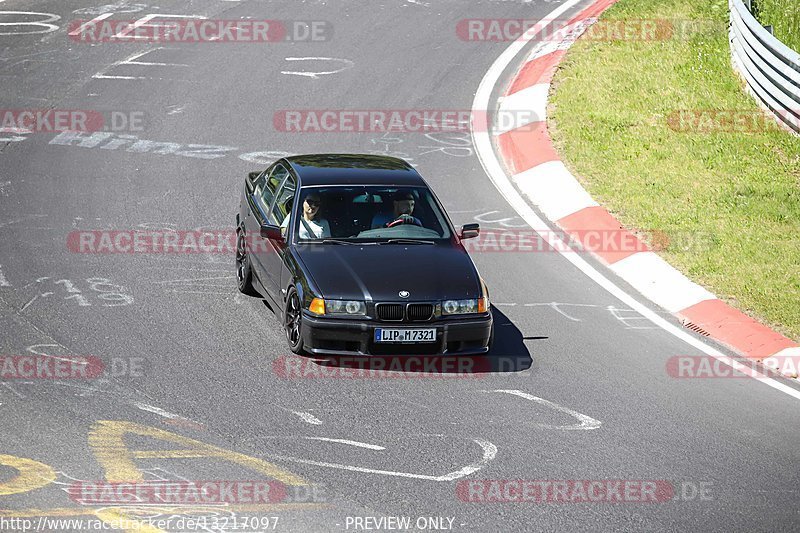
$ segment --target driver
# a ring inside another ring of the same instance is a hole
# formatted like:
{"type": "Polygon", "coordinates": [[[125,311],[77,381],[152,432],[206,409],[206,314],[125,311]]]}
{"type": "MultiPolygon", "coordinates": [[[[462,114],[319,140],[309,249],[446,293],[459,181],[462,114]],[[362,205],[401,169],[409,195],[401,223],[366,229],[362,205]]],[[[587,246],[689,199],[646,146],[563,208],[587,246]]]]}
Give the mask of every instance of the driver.
{"type": "Polygon", "coordinates": [[[393,217],[387,214],[380,214],[375,216],[372,223],[372,228],[383,227],[393,227],[400,224],[413,224],[419,226],[423,225],[420,219],[413,216],[415,204],[415,198],[413,194],[410,190],[404,190],[400,189],[393,196],[393,217]]]}

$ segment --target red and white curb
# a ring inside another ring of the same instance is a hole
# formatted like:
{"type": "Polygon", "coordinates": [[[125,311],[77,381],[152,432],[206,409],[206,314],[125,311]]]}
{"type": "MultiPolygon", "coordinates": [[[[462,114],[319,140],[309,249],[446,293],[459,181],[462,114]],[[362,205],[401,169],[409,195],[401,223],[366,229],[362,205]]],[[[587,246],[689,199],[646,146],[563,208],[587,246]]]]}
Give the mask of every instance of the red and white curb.
{"type": "MultiPolygon", "coordinates": [[[[691,281],[652,251],[592,198],[562,162],[547,131],[546,112],[551,81],[558,65],[571,45],[615,0],[598,0],[571,19],[563,32],[565,38],[536,44],[498,102],[498,116],[518,116],[517,122],[494,128],[492,135],[494,145],[513,183],[526,199],[552,221],[578,241],[590,248],[587,237],[599,231],[615,236],[617,246],[609,246],[610,252],[592,252],[614,272],[646,297],[679,318],[687,328],[721,342],[748,358],[760,360],[789,377],[797,377],[795,362],[800,360],[800,345],[724,303],[713,294],[691,281]]],[[[577,2],[567,2],[569,7],[577,2]]]]}

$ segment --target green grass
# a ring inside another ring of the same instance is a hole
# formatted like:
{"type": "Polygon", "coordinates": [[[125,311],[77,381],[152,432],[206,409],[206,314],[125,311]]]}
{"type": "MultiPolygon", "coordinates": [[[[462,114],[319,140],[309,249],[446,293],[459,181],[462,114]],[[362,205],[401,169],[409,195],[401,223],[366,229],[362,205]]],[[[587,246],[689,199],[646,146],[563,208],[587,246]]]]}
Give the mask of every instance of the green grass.
{"type": "Polygon", "coordinates": [[[603,16],[609,19],[661,19],[706,21],[691,36],[653,41],[607,41],[582,39],[570,50],[554,81],[549,127],[564,160],[591,193],[629,228],[664,231],[672,239],[661,255],[675,267],[728,302],[796,340],[800,340],[800,138],[777,129],[754,133],[707,133],[676,131],[668,125],[669,116],[679,110],[759,110],[732,69],[726,27],[728,16],[726,0],[687,2],[683,0],[621,0],[603,16]]]}
{"type": "Polygon", "coordinates": [[[800,2],[797,0],[758,0],[755,2],[757,19],[764,25],[772,25],[774,29],[774,35],[785,44],[796,51],[800,51],[800,2]]]}

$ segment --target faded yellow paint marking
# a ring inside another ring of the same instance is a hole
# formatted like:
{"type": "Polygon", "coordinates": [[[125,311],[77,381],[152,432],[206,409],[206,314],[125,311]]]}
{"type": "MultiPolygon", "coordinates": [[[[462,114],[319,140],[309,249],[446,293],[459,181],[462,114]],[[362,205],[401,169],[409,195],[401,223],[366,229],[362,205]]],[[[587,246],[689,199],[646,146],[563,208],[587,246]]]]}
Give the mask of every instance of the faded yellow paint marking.
{"type": "MultiPolygon", "coordinates": [[[[255,471],[288,485],[308,485],[304,479],[273,464],[263,460],[225,449],[160,429],[125,421],[99,421],[91,426],[89,437],[89,443],[98,461],[104,469],[107,481],[144,481],[143,475],[134,462],[137,453],[151,453],[138,450],[129,450],[124,441],[125,435],[137,435],[184,446],[189,450],[177,450],[181,453],[194,453],[198,454],[184,457],[223,459],[255,471]]],[[[161,453],[170,453],[176,450],[167,450],[161,453]]]]}
{"type": "Polygon", "coordinates": [[[11,467],[17,471],[17,475],[11,479],[0,484],[0,495],[8,495],[26,492],[40,488],[52,482],[56,479],[56,474],[50,466],[30,459],[8,455],[0,454],[0,465],[11,467]]]}

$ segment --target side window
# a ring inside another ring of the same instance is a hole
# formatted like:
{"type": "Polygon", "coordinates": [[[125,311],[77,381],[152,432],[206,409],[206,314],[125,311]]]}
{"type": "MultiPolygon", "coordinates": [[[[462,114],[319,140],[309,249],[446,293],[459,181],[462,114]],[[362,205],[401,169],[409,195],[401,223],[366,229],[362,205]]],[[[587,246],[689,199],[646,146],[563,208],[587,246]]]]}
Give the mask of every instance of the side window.
{"type": "Polygon", "coordinates": [[[289,175],[283,185],[279,190],[275,197],[276,199],[272,211],[272,217],[276,225],[280,225],[284,222],[291,211],[296,191],[296,184],[294,176],[289,175]]]}
{"type": "Polygon", "coordinates": [[[264,212],[268,212],[274,198],[277,189],[281,182],[288,172],[282,165],[276,165],[267,176],[267,172],[262,176],[257,179],[255,191],[255,196],[259,201],[264,212]]]}
{"type": "Polygon", "coordinates": [[[254,179],[250,180],[250,186],[251,190],[259,194],[261,189],[262,189],[267,176],[268,170],[265,170],[257,175],[254,179]]]}

